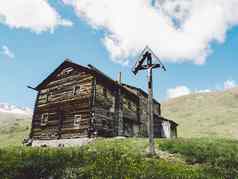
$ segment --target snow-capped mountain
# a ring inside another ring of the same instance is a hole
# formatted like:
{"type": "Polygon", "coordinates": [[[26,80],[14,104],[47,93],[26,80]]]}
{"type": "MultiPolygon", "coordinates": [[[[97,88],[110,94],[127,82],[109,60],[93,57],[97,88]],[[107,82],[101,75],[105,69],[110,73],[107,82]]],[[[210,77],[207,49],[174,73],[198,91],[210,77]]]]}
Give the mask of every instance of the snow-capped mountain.
{"type": "Polygon", "coordinates": [[[27,115],[31,116],[33,112],[32,113],[32,109],[25,107],[18,107],[14,105],[12,105],[5,103],[0,103],[0,113],[7,113],[16,114],[27,115]]]}

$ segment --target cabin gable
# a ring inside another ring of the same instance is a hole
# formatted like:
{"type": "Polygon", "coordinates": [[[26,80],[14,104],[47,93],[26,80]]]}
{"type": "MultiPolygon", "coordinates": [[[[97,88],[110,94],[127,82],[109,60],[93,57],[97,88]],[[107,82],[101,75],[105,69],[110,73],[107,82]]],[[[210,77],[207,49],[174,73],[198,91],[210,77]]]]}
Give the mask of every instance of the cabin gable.
{"type": "Polygon", "coordinates": [[[59,67],[45,80],[36,88],[38,91],[38,95],[35,108],[32,125],[32,130],[31,134],[32,138],[41,139],[50,139],[69,138],[73,138],[80,137],[88,135],[88,129],[90,126],[90,121],[91,117],[90,114],[91,110],[90,107],[92,87],[92,82],[95,76],[89,70],[72,65],[68,63],[64,63],[59,67]]]}

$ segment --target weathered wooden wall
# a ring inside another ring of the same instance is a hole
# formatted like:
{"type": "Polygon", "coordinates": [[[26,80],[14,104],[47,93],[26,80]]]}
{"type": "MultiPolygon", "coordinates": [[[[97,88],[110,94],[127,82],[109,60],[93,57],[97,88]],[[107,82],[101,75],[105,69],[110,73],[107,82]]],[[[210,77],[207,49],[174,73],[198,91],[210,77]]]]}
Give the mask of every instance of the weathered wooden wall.
{"type": "Polygon", "coordinates": [[[129,95],[125,94],[124,94],[122,98],[123,105],[122,106],[123,115],[124,135],[129,136],[138,136],[139,134],[140,121],[139,120],[139,102],[136,100],[130,97],[129,95]]]}
{"type": "Polygon", "coordinates": [[[92,81],[93,77],[91,74],[81,71],[74,70],[67,74],[62,74],[60,73],[57,75],[47,84],[39,91],[39,97],[36,104],[32,126],[32,137],[38,139],[45,139],[68,138],[72,138],[84,136],[88,136],[88,130],[90,123],[90,101],[92,85],[92,81]],[[41,118],[42,114],[49,114],[47,126],[41,126],[41,118]],[[75,115],[81,115],[81,118],[79,127],[74,127],[74,121],[75,115]]]}
{"type": "MultiPolygon", "coordinates": [[[[119,112],[119,105],[118,86],[111,87],[106,83],[101,82],[103,81],[98,81],[96,87],[96,102],[94,107],[95,115],[96,129],[98,133],[99,134],[97,135],[110,137],[111,136],[117,136],[118,134],[118,121],[119,115],[118,110],[119,112]]],[[[120,98],[122,99],[122,103],[123,123],[123,127],[124,135],[129,136],[133,136],[138,135],[139,131],[139,125],[140,125],[138,116],[139,116],[138,110],[139,106],[137,101],[136,99],[127,94],[125,90],[121,90],[121,94],[120,98]]]]}
{"type": "Polygon", "coordinates": [[[116,131],[115,130],[115,101],[116,103],[115,95],[116,97],[115,92],[111,91],[107,86],[102,84],[103,83],[98,82],[96,85],[96,90],[95,105],[93,108],[93,109],[95,112],[95,120],[96,132],[97,130],[99,136],[103,136],[107,137],[114,136],[116,131]]]}

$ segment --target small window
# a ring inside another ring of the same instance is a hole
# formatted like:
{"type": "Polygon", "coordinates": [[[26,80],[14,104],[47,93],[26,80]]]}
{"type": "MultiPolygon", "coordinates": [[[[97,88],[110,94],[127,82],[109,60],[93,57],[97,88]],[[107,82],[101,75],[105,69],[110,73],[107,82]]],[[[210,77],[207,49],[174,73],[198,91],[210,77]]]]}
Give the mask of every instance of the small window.
{"type": "Polygon", "coordinates": [[[44,95],[45,101],[43,102],[47,103],[48,101],[48,93],[44,95]]]}
{"type": "Polygon", "coordinates": [[[49,91],[51,90],[48,89],[45,95],[45,103],[48,103],[51,99],[53,95],[53,93],[49,91]]]}
{"type": "Polygon", "coordinates": [[[48,101],[48,93],[44,93],[46,94],[42,94],[39,98],[41,100],[43,101],[41,102],[47,103],[48,101]]]}
{"type": "Polygon", "coordinates": [[[107,97],[107,89],[105,88],[103,88],[103,96],[106,97],[107,97]]]}
{"type": "Polygon", "coordinates": [[[53,97],[53,92],[48,92],[47,97],[47,102],[51,101],[53,97]]]}
{"type": "Polygon", "coordinates": [[[81,115],[75,115],[74,118],[74,126],[75,128],[79,128],[80,127],[81,115]]]}
{"type": "Polygon", "coordinates": [[[131,109],[132,109],[131,103],[132,102],[128,101],[128,108],[131,109]]]}
{"type": "Polygon", "coordinates": [[[66,68],[64,72],[66,74],[70,74],[74,69],[70,67],[68,68],[66,68]]]}
{"type": "Polygon", "coordinates": [[[46,126],[48,122],[49,114],[47,113],[43,113],[41,116],[41,126],[46,126]]]}
{"type": "Polygon", "coordinates": [[[93,117],[95,117],[95,112],[92,112],[91,115],[93,117]]]}
{"type": "Polygon", "coordinates": [[[61,71],[58,75],[58,76],[62,76],[70,74],[74,69],[71,67],[67,68],[66,68],[61,71]]]}
{"type": "Polygon", "coordinates": [[[76,85],[78,86],[74,86],[73,91],[73,96],[79,95],[80,94],[80,90],[81,90],[80,86],[76,85]]]}
{"type": "Polygon", "coordinates": [[[109,110],[107,113],[106,111],[106,116],[109,117],[111,116],[111,112],[109,110]]]}
{"type": "Polygon", "coordinates": [[[102,127],[105,128],[107,127],[107,121],[106,120],[102,120],[102,127]]]}

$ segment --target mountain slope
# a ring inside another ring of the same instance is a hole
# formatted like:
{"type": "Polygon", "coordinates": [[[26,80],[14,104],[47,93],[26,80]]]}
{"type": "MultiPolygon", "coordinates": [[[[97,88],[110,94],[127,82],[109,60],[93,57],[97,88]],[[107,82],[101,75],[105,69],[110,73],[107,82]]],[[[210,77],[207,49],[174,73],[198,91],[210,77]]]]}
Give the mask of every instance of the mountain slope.
{"type": "Polygon", "coordinates": [[[0,103],[0,146],[13,145],[17,145],[21,144],[22,140],[28,136],[30,127],[32,113],[30,109],[26,108],[20,108],[12,105],[0,103]]]}
{"type": "Polygon", "coordinates": [[[233,88],[233,89],[221,92],[201,93],[194,94],[173,99],[171,99],[163,103],[162,104],[162,114],[170,119],[174,120],[179,123],[178,134],[179,136],[188,138],[193,137],[204,137],[209,136],[230,138],[234,138],[238,139],[238,88],[233,88]]]}
{"type": "Polygon", "coordinates": [[[27,116],[32,115],[32,110],[29,108],[23,107],[25,108],[21,107],[18,107],[14,105],[12,105],[5,103],[0,103],[0,113],[15,114],[23,115],[27,116]]]}

